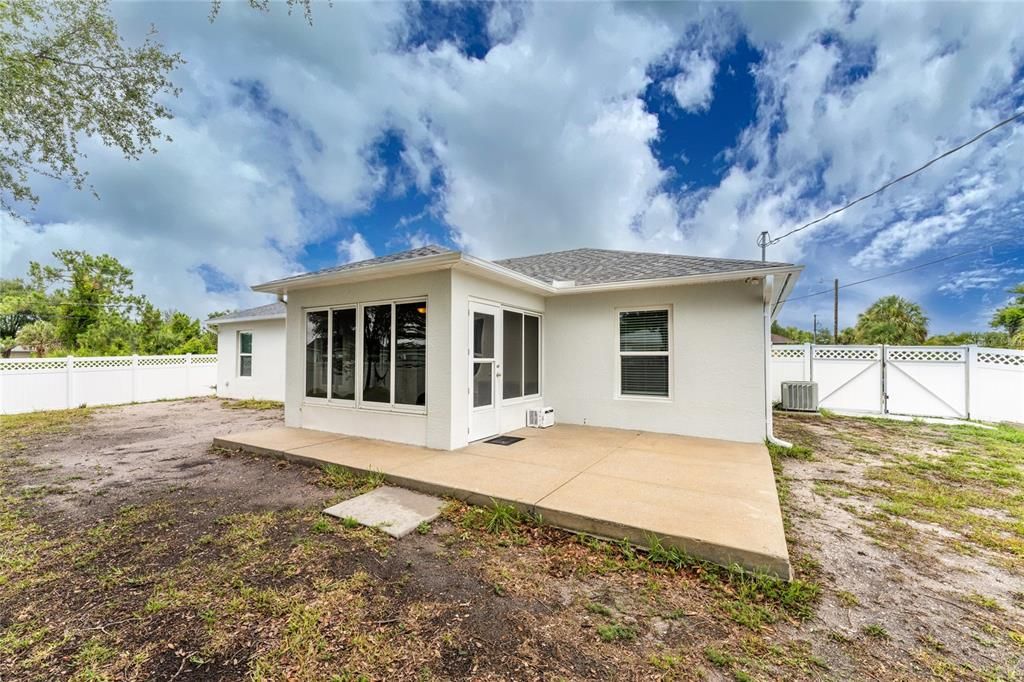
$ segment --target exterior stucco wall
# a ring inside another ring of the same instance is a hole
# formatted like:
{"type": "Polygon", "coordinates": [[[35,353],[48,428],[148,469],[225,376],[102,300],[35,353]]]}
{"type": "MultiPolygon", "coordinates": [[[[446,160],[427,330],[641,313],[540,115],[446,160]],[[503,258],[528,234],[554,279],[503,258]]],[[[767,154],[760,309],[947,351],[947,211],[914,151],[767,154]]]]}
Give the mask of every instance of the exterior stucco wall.
{"type": "Polygon", "coordinates": [[[451,391],[451,303],[450,270],[342,285],[318,287],[289,293],[287,304],[287,374],[291,379],[286,386],[285,409],[286,425],[388,440],[447,450],[451,447],[450,395],[451,391]],[[426,349],[426,414],[415,414],[379,409],[315,403],[305,400],[305,309],[424,297],[427,302],[426,349]]]}
{"type": "MultiPolygon", "coordinates": [[[[452,387],[451,402],[452,432],[451,449],[467,446],[470,404],[469,323],[469,302],[473,300],[495,304],[544,315],[546,299],[541,296],[496,282],[459,271],[453,271],[451,283],[452,311],[453,310],[451,335],[452,341],[450,361],[452,387]]],[[[499,432],[511,431],[525,426],[526,409],[543,405],[546,382],[544,373],[545,361],[543,339],[546,317],[542,317],[541,380],[541,398],[526,400],[502,401],[499,408],[499,432]]]]}
{"type": "Polygon", "coordinates": [[[764,385],[764,342],[761,285],[733,282],[551,297],[547,302],[544,329],[546,404],[554,407],[557,421],[753,442],[765,438],[764,385]],[[671,400],[616,398],[617,308],[671,305],[671,400]]]}
{"type": "Polygon", "coordinates": [[[281,401],[285,400],[285,319],[273,319],[238,323],[221,323],[218,328],[217,396],[236,399],[259,399],[281,401]],[[253,359],[252,377],[238,376],[238,335],[239,331],[251,331],[253,335],[252,355],[253,359]]]}

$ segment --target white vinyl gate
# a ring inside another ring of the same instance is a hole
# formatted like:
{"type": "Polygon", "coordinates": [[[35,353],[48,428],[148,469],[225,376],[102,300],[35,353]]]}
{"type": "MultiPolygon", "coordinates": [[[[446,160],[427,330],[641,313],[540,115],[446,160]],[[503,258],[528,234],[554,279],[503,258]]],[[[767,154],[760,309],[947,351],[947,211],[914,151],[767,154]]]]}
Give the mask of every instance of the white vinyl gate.
{"type": "Polygon", "coordinates": [[[966,346],[839,346],[804,344],[805,345],[773,345],[771,366],[773,398],[777,402],[781,395],[780,384],[785,381],[814,381],[818,384],[819,406],[826,409],[872,414],[890,414],[1024,422],[1024,351],[966,346]]]}

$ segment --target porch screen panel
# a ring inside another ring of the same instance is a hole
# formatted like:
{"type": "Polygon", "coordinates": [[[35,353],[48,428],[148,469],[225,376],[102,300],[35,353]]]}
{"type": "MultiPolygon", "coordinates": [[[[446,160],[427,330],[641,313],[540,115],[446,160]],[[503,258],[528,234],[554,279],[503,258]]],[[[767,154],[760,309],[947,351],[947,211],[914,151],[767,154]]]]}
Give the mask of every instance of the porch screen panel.
{"type": "Polygon", "coordinates": [[[537,395],[540,391],[539,375],[540,367],[540,318],[527,314],[524,318],[524,395],[537,395]]]}
{"type": "Polygon", "coordinates": [[[306,384],[305,393],[306,397],[327,398],[328,372],[328,314],[326,310],[306,313],[306,384]]]}
{"type": "Polygon", "coordinates": [[[392,305],[364,306],[363,335],[363,375],[362,400],[368,402],[391,403],[391,342],[392,338],[391,325],[392,305]]]}
{"type": "Polygon", "coordinates": [[[523,368],[523,314],[505,310],[503,314],[503,321],[502,330],[503,342],[502,351],[504,364],[502,373],[503,385],[503,399],[520,398],[523,394],[522,372],[523,368]]]}
{"type": "Polygon", "coordinates": [[[356,354],[355,350],[356,334],[356,312],[355,308],[332,310],[331,384],[331,397],[336,399],[349,400],[355,400],[355,382],[356,354]]]}
{"type": "Polygon", "coordinates": [[[396,321],[395,330],[396,337],[395,382],[395,404],[425,406],[426,332],[426,318],[427,308],[425,302],[395,304],[396,321]]]}

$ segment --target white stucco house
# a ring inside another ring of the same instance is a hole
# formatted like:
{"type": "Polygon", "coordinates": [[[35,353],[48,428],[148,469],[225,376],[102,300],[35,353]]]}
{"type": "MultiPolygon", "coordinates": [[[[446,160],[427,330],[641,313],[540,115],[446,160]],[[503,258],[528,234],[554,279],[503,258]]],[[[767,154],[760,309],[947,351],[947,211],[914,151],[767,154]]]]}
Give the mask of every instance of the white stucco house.
{"type": "Polygon", "coordinates": [[[285,333],[283,348],[274,335],[281,318],[257,319],[251,310],[217,320],[223,360],[218,392],[231,397],[270,396],[283,380],[286,425],[449,450],[525,426],[529,409],[551,406],[558,422],[602,426],[751,442],[763,441],[772,428],[766,377],[770,347],[770,325],[803,268],[793,264],[587,249],[492,261],[436,246],[425,247],[264,283],[252,289],[278,295],[285,333]],[[284,370],[263,376],[277,362],[284,370]],[[240,375],[248,365],[252,377],[240,375]]]}
{"type": "Polygon", "coordinates": [[[233,312],[206,321],[207,325],[216,329],[218,335],[217,354],[217,396],[236,399],[257,399],[283,401],[285,394],[285,356],[286,307],[284,303],[276,302],[262,306],[233,312]]]}

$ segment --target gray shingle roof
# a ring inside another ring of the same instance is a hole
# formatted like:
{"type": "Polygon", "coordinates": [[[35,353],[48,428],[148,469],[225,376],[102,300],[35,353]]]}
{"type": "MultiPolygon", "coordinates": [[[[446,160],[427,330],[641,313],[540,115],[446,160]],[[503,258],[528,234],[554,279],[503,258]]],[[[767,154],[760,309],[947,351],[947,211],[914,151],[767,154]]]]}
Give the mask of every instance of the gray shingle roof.
{"type": "Polygon", "coordinates": [[[425,246],[374,258],[345,264],[275,280],[274,283],[291,281],[297,279],[327,274],[361,269],[398,261],[456,252],[452,250],[438,245],[431,244],[425,246]]]}
{"type": "Polygon", "coordinates": [[[578,285],[602,284],[707,274],[714,274],[758,269],[766,267],[785,267],[787,263],[700,257],[670,254],[648,253],[585,248],[494,261],[495,263],[546,283],[554,281],[574,281],[578,285]]]}
{"type": "Polygon", "coordinates": [[[216,324],[228,322],[235,320],[244,320],[264,318],[271,318],[284,317],[287,308],[283,302],[275,302],[268,304],[248,309],[234,311],[211,319],[210,322],[216,324]]]}

